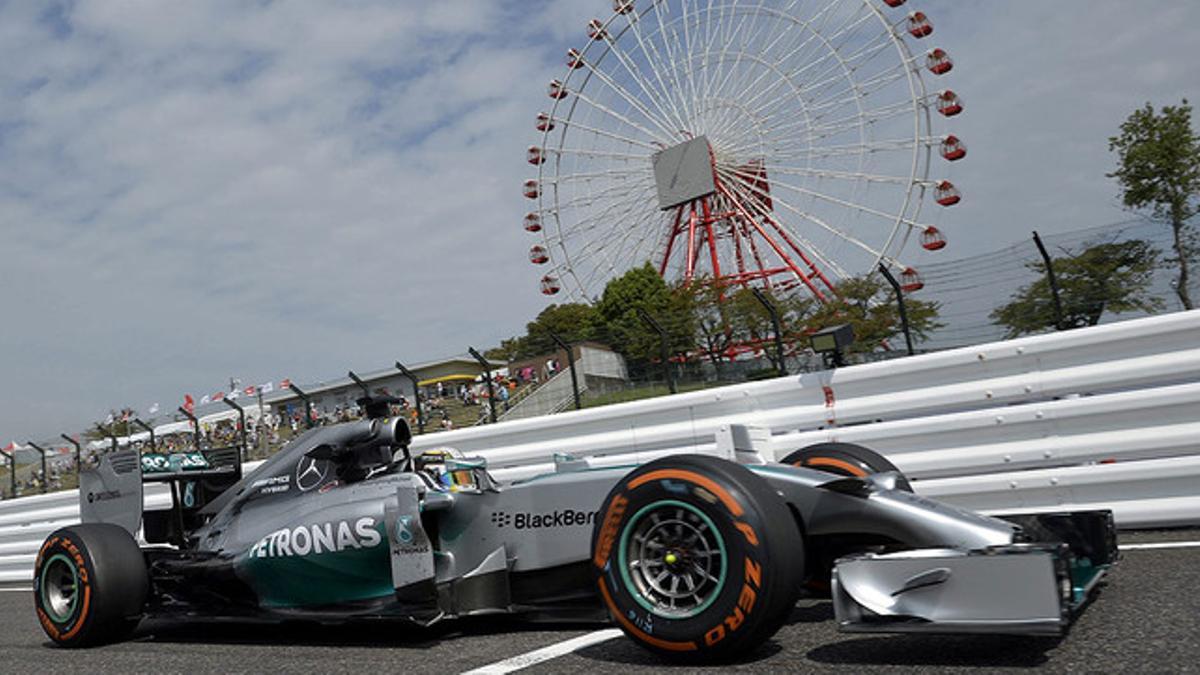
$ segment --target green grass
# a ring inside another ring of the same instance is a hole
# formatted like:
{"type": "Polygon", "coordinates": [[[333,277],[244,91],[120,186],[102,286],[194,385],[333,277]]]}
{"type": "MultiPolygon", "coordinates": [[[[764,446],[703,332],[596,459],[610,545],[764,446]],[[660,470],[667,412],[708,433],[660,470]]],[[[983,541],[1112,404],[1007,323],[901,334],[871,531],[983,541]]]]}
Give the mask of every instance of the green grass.
{"type": "MultiPolygon", "coordinates": [[[[585,398],[583,408],[597,407],[669,395],[669,388],[664,384],[650,384],[585,398]]],[[[677,392],[682,393],[721,386],[727,383],[715,382],[711,383],[703,382],[692,382],[677,384],[677,392]]]]}

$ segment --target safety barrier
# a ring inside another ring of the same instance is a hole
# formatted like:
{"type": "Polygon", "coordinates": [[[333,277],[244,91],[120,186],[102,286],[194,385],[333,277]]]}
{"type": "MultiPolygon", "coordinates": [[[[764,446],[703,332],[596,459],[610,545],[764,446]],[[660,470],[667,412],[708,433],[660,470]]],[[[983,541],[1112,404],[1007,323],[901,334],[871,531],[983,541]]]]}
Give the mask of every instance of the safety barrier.
{"type": "MultiPolygon", "coordinates": [[[[1200,339],[1200,310],[1047,335],[1030,337],[913,357],[422,436],[413,441],[415,450],[447,445],[486,458],[498,479],[518,479],[553,470],[555,453],[594,457],[599,465],[633,463],[681,452],[715,453],[720,439],[735,423],[760,429],[755,449],[776,460],[797,448],[829,440],[861,443],[882,451],[912,478],[918,492],[988,512],[1112,507],[1120,527],[1200,524],[1200,339]]],[[[0,502],[0,582],[27,578],[34,551],[46,533],[78,516],[75,491],[0,502]]],[[[150,494],[147,500],[165,507],[167,497],[150,494]]]]}

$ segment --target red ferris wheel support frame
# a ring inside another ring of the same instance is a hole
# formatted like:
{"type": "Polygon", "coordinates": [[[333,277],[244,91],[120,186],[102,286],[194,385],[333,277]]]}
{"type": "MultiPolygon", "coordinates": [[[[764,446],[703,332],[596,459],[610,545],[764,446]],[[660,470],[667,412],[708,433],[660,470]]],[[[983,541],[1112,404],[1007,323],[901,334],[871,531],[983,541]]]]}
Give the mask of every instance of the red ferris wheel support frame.
{"type": "Polygon", "coordinates": [[[721,286],[738,285],[747,287],[759,279],[767,289],[790,289],[802,283],[819,302],[827,302],[836,295],[835,286],[813,260],[771,213],[769,191],[765,166],[751,167],[755,184],[747,187],[757,193],[754,198],[757,203],[751,205],[728,186],[718,173],[709,148],[714,191],[673,207],[674,214],[658,269],[664,278],[676,245],[685,242],[684,281],[689,284],[697,275],[699,260],[707,248],[714,282],[721,286]],[[730,239],[733,245],[736,270],[722,270],[718,248],[720,239],[730,239]],[[781,264],[768,265],[759,248],[759,239],[775,254],[781,264]],[[787,279],[773,281],[782,275],[787,279]]]}

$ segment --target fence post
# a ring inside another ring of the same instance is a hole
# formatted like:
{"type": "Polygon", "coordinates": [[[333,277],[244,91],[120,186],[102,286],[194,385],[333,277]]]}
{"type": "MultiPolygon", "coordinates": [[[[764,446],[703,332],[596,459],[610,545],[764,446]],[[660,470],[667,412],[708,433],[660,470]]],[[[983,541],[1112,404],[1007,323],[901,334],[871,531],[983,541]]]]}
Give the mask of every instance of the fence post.
{"type": "Polygon", "coordinates": [[[77,472],[81,469],[81,464],[82,460],[81,455],[81,444],[74,438],[65,434],[60,434],[61,437],[73,445],[75,449],[77,472]]]}
{"type": "Polygon", "coordinates": [[[366,383],[358,376],[352,371],[348,371],[348,376],[362,389],[364,397],[370,397],[369,389],[366,383]]]}
{"type": "Polygon", "coordinates": [[[1033,239],[1043,260],[1045,267],[1048,281],[1051,291],[1055,315],[1055,326],[1056,330],[1065,330],[1063,315],[1059,290],[1055,274],[1052,265],[1052,261],[1036,229],[1033,233],[1033,239]]]}
{"type": "Polygon", "coordinates": [[[310,398],[306,393],[293,383],[289,383],[289,389],[295,394],[304,402],[305,410],[305,420],[306,428],[311,429],[314,425],[311,402],[310,398]]]}
{"type": "Polygon", "coordinates": [[[547,332],[555,343],[561,348],[566,351],[568,364],[570,371],[574,402],[574,406],[576,410],[581,409],[581,402],[577,378],[575,360],[571,346],[560,338],[555,332],[547,329],[547,332]]]}
{"type": "Polygon", "coordinates": [[[41,459],[41,470],[42,474],[41,485],[41,491],[44,495],[47,491],[47,481],[48,477],[47,466],[46,450],[31,441],[27,441],[27,445],[33,448],[39,452],[41,459]]]}
{"type": "MultiPolygon", "coordinates": [[[[193,428],[193,432],[195,451],[199,452],[201,449],[201,435],[198,421],[194,414],[181,406],[177,409],[186,416],[191,421],[193,428]]],[[[114,439],[114,446],[115,444],[115,437],[114,439]]]]}
{"type": "MultiPolygon", "coordinates": [[[[223,402],[237,411],[239,415],[241,444],[239,455],[239,465],[246,460],[245,455],[248,445],[247,438],[246,417],[244,409],[241,405],[227,398],[222,398],[223,402]]],[[[262,409],[260,404],[260,421],[262,418],[262,409]]]]}
{"type": "Polygon", "coordinates": [[[677,394],[677,389],[673,374],[670,368],[668,342],[668,337],[666,332],[657,321],[656,321],[643,309],[639,307],[637,311],[642,320],[660,335],[660,359],[662,363],[664,375],[668,385],[670,394],[677,394]]]}
{"type": "Polygon", "coordinates": [[[414,374],[397,360],[394,365],[405,377],[409,379],[412,385],[418,424],[419,433],[425,434],[425,420],[423,415],[419,390],[419,381],[414,374]]]}
{"type": "Polygon", "coordinates": [[[133,418],[133,422],[149,433],[150,445],[152,451],[156,451],[156,439],[154,430],[143,421],[136,417],[133,418]]]}
{"type": "Polygon", "coordinates": [[[907,352],[910,356],[914,355],[914,351],[903,292],[898,282],[887,268],[885,264],[880,263],[879,270],[892,287],[897,297],[898,306],[902,327],[906,342],[907,352]]]}
{"type": "Polygon", "coordinates": [[[468,351],[472,357],[474,357],[484,370],[487,386],[490,416],[491,423],[497,423],[497,418],[495,404],[494,390],[491,377],[490,363],[476,350],[472,347],[468,347],[468,351]]]}
{"type": "Polygon", "coordinates": [[[9,499],[15,498],[17,489],[16,484],[16,474],[15,451],[11,452],[0,450],[0,454],[8,459],[10,474],[10,485],[11,483],[9,499]]]}
{"type": "Polygon", "coordinates": [[[785,376],[788,374],[784,357],[784,346],[782,336],[781,325],[777,309],[774,305],[758,287],[752,287],[752,292],[755,297],[767,310],[771,318],[773,326],[777,357],[779,376],[785,376]]]}

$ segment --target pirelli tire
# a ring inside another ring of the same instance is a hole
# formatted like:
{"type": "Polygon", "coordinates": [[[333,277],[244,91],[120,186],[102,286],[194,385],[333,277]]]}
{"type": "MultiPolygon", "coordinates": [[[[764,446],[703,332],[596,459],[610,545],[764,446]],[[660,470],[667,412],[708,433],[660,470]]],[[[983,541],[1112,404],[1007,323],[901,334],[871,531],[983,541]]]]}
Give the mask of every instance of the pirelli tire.
{"type": "Polygon", "coordinates": [[[896,488],[910,492],[914,491],[906,476],[892,463],[879,453],[857,444],[838,442],[827,442],[808,446],[790,453],[782,459],[781,463],[824,471],[844,476],[861,477],[877,473],[894,472],[900,476],[896,483],[896,488]]]}
{"type": "Polygon", "coordinates": [[[604,500],[592,537],[592,565],[600,596],[614,622],[639,645],[671,660],[689,662],[717,662],[735,659],[759,646],[777,631],[794,607],[804,575],[804,542],[800,527],[784,500],[762,479],[744,467],[718,458],[696,455],[682,455],[659,459],[638,468],[620,480],[604,500]]]}
{"type": "Polygon", "coordinates": [[[35,612],[45,633],[58,646],[71,648],[92,646],[118,641],[129,636],[140,621],[148,593],[148,578],[144,557],[132,536],[120,526],[103,523],[89,523],[62,528],[49,535],[40,549],[35,562],[34,577],[35,612]]]}

